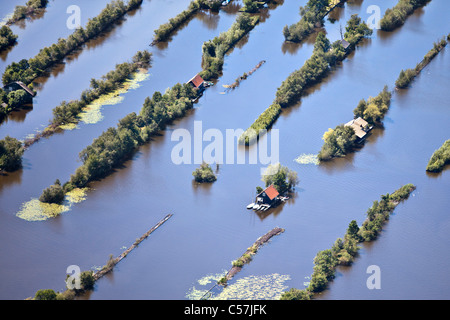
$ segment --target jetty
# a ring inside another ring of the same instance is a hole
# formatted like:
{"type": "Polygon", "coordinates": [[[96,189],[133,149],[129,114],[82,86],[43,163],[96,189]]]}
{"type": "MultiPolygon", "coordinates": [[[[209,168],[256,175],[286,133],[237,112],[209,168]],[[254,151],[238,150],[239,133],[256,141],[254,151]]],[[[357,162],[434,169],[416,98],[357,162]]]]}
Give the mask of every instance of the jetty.
{"type": "Polygon", "coordinates": [[[111,259],[104,267],[93,275],[94,280],[96,281],[108,273],[113,270],[114,266],[118,263],[124,258],[143,241],[152,233],[167,221],[174,215],[172,214],[168,214],[149,230],[145,233],[139,238],[128,248],[121,254],[115,258],[111,259]]]}

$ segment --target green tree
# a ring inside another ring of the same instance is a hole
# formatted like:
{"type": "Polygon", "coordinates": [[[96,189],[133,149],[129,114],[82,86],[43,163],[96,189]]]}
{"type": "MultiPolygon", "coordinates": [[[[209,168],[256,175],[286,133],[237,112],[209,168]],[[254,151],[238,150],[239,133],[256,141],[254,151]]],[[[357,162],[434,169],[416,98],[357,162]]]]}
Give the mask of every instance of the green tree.
{"type": "Polygon", "coordinates": [[[34,300],[56,300],[57,295],[54,290],[50,289],[41,289],[43,290],[38,290],[35,294],[34,300]]]}
{"type": "Polygon", "coordinates": [[[2,140],[0,140],[0,170],[9,171],[13,171],[19,169],[22,165],[22,158],[24,151],[24,149],[21,142],[16,139],[9,136],[7,136],[2,140]]]}
{"type": "Polygon", "coordinates": [[[65,197],[65,194],[63,189],[59,181],[60,180],[56,180],[54,184],[51,186],[43,190],[43,192],[38,200],[44,203],[52,203],[59,204],[63,202],[65,197]]]}

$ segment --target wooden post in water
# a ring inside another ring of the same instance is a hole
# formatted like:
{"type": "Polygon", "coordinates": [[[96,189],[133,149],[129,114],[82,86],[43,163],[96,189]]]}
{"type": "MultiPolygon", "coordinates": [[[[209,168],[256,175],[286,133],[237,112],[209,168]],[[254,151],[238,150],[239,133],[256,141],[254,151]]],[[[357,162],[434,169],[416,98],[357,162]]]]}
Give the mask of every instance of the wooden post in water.
{"type": "Polygon", "coordinates": [[[109,261],[108,262],[100,271],[96,272],[93,276],[95,281],[96,281],[105,275],[113,269],[115,265],[128,255],[131,251],[135,248],[153,232],[169,219],[171,218],[173,214],[168,214],[154,226],[144,234],[138,239],[127,249],[121,254],[117,257],[109,261]]]}

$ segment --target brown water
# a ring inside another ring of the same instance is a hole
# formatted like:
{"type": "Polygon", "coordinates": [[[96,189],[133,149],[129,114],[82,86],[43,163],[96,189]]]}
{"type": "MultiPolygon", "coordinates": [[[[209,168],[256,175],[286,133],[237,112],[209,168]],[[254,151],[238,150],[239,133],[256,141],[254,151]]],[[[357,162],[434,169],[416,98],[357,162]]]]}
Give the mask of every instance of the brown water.
{"type": "MultiPolygon", "coordinates": [[[[189,1],[153,1],[148,1],[124,22],[93,43],[43,81],[33,108],[18,120],[14,116],[0,126],[0,134],[22,138],[47,124],[52,108],[62,100],[78,97],[93,77],[99,77],[140,50],[149,48],[154,54],[154,63],[141,87],[125,94],[123,103],[102,108],[103,120],[93,125],[81,124],[78,130],[67,131],[33,145],[24,155],[24,169],[0,178],[0,220],[2,299],[24,299],[43,287],[63,291],[67,266],[75,264],[84,270],[105,264],[109,254],[117,255],[168,213],[175,215],[118,265],[112,274],[99,281],[89,299],[185,299],[192,288],[210,289],[198,283],[202,277],[223,272],[260,236],[277,225],[287,230],[261,249],[250,264],[245,266],[233,282],[253,276],[281,275],[290,277],[283,286],[301,288],[312,272],[314,256],[344,234],[349,222],[355,218],[361,224],[372,201],[408,182],[419,187],[407,202],[399,206],[380,238],[372,244],[361,249],[360,256],[352,267],[339,270],[336,279],[320,299],[449,299],[450,295],[445,273],[449,266],[448,170],[437,176],[427,175],[425,169],[429,157],[449,136],[449,78],[450,56],[447,48],[423,71],[408,90],[395,93],[383,130],[376,130],[359,152],[325,165],[300,165],[293,160],[302,154],[318,154],[325,130],[352,119],[352,111],[360,99],[378,94],[386,83],[392,87],[401,69],[414,67],[437,39],[450,31],[446,1],[435,0],[408,19],[403,27],[392,33],[376,32],[296,106],[283,113],[274,126],[280,132],[280,162],[297,171],[301,181],[292,200],[271,212],[260,214],[245,209],[260,181],[260,165],[221,165],[215,184],[198,186],[192,182],[192,172],[198,165],[176,165],[171,162],[172,130],[183,127],[193,133],[194,121],[202,121],[203,129],[246,129],[273,100],[277,88],[290,72],[301,67],[312,51],[312,39],[301,45],[283,43],[282,26],[298,21],[298,7],[307,1],[289,1],[267,12],[264,20],[226,57],[223,75],[215,86],[209,88],[192,111],[144,147],[112,175],[94,184],[85,201],[73,206],[71,210],[56,218],[40,222],[29,222],[15,217],[22,203],[36,197],[57,178],[65,182],[80,164],[77,160],[78,153],[103,131],[131,111],[138,111],[146,97],[191,77],[200,70],[201,44],[228,29],[235,19],[236,11],[229,8],[217,14],[204,13],[194,18],[164,46],[148,48],[154,29],[187,7],[189,1]],[[381,267],[382,290],[367,290],[367,267],[375,264],[381,267]],[[237,77],[250,70],[261,60],[268,61],[236,89],[226,94],[222,85],[232,83],[237,77]]],[[[2,68],[19,57],[27,57],[24,51],[37,52],[42,45],[71,33],[61,28],[52,28],[52,33],[15,47],[1,63],[2,68]]],[[[331,41],[339,38],[339,27],[355,12],[368,19],[366,1],[354,1],[332,15],[336,22],[327,22],[325,28],[331,41]]],[[[43,18],[26,25],[22,33],[32,33],[36,23],[51,25],[65,23],[67,2],[61,1],[62,14],[51,15],[51,5],[43,18]]],[[[397,2],[391,0],[380,3],[382,13],[397,2]]],[[[95,16],[105,5],[105,1],[91,9],[95,16]]]]}

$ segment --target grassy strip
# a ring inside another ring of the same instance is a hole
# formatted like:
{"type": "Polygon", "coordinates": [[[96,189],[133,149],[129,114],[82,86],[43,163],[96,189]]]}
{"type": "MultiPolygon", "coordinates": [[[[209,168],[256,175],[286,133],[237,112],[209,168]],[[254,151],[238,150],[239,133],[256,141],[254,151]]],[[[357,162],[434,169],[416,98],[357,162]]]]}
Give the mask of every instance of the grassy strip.
{"type": "Polygon", "coordinates": [[[3,84],[5,85],[14,81],[20,81],[28,85],[36,78],[44,74],[47,69],[53,66],[75,50],[79,48],[88,41],[96,37],[106,30],[109,26],[125,16],[128,12],[137,8],[141,5],[143,0],[129,0],[127,4],[120,0],[114,0],[107,5],[97,17],[90,19],[85,28],[81,27],[77,29],[66,39],[59,39],[58,42],[49,47],[43,48],[35,57],[28,60],[23,59],[18,63],[14,62],[7,67],[2,77],[3,84]]]}
{"type": "Polygon", "coordinates": [[[316,39],[313,54],[300,69],[293,72],[288,77],[277,90],[275,99],[272,103],[239,138],[239,143],[247,145],[255,143],[259,136],[269,129],[277,119],[283,108],[289,107],[299,99],[306,89],[311,87],[325,77],[329,71],[331,66],[344,59],[355,47],[358,42],[365,37],[372,34],[372,30],[356,15],[352,15],[347,24],[344,38],[350,45],[347,51],[345,51],[342,44],[339,40],[331,44],[324,34],[320,33],[316,39]]]}
{"type": "Polygon", "coordinates": [[[446,165],[450,164],[450,140],[448,140],[444,142],[444,143],[439,149],[435,151],[430,159],[426,168],[426,171],[431,172],[436,172],[434,173],[440,172],[443,170],[446,165]]]}
{"type": "Polygon", "coordinates": [[[335,276],[335,271],[338,266],[348,265],[352,264],[358,252],[358,243],[369,242],[375,240],[382,230],[383,226],[399,203],[407,199],[416,188],[413,184],[407,184],[391,194],[382,195],[380,201],[374,201],[372,207],[368,209],[366,218],[361,227],[358,226],[355,220],[351,221],[347,230],[343,238],[338,238],[331,249],[327,249],[319,252],[314,259],[314,270],[308,287],[302,290],[292,288],[282,294],[280,300],[309,300],[316,294],[325,290],[328,284],[335,276]]]}
{"type": "Polygon", "coordinates": [[[286,41],[295,42],[299,43],[303,41],[307,37],[311,34],[318,25],[323,25],[325,16],[337,6],[345,2],[347,0],[309,0],[305,7],[300,7],[301,20],[298,22],[289,26],[287,24],[283,29],[283,34],[286,41]]]}
{"type": "Polygon", "coordinates": [[[205,0],[195,0],[191,1],[187,9],[183,11],[175,17],[170,19],[167,23],[160,25],[158,29],[154,30],[154,38],[151,44],[153,46],[159,42],[168,40],[175,30],[176,30],[183,24],[194,16],[199,10],[204,9],[208,9],[217,10],[220,8],[222,1],[220,0],[211,0],[213,1],[205,0]]]}
{"type": "Polygon", "coordinates": [[[399,75],[398,79],[397,79],[395,84],[398,89],[406,89],[409,85],[418,74],[432,61],[434,57],[438,55],[440,51],[446,47],[448,42],[450,42],[450,33],[447,37],[443,37],[440,41],[436,42],[433,47],[425,56],[421,62],[417,64],[415,68],[413,69],[402,70],[399,75]]]}
{"type": "Polygon", "coordinates": [[[392,31],[397,28],[403,25],[408,17],[417,9],[426,5],[426,4],[432,0],[401,0],[391,9],[387,9],[383,17],[380,22],[380,26],[382,30],[387,31],[392,31]]]}

